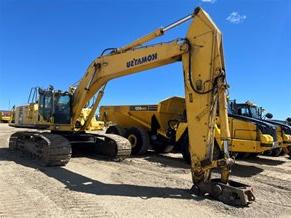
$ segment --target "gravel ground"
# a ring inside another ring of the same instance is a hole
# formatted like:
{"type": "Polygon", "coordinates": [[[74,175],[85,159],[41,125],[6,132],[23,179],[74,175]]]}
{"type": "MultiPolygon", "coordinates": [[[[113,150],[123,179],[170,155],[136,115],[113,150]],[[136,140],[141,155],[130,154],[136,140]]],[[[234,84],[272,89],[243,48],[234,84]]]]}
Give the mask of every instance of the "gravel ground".
{"type": "Polygon", "coordinates": [[[73,157],[67,166],[47,168],[38,166],[36,162],[18,152],[12,152],[8,150],[8,138],[16,129],[0,123],[0,217],[249,217],[291,217],[291,162],[288,156],[273,158],[261,156],[245,161],[238,161],[232,172],[232,179],[248,184],[253,185],[256,201],[247,208],[235,208],[210,199],[191,196],[188,191],[192,184],[190,171],[187,165],[183,163],[180,155],[174,154],[163,156],[152,153],[139,157],[129,158],[120,163],[112,162],[98,156],[85,154],[79,154],[73,157]]]}

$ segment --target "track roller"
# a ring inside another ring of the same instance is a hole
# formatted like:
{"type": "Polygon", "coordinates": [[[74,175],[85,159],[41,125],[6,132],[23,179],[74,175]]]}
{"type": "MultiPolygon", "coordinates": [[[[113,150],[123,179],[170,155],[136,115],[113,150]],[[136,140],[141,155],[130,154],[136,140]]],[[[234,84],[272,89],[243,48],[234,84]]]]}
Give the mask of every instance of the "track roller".
{"type": "Polygon", "coordinates": [[[94,134],[96,133],[76,132],[70,132],[62,133],[60,132],[59,134],[66,138],[71,144],[74,151],[83,149],[88,150],[89,148],[91,154],[98,154],[106,156],[115,161],[120,161],[130,156],[131,150],[131,145],[129,141],[125,138],[121,136],[114,134],[100,133],[94,134]]]}
{"type": "Polygon", "coordinates": [[[104,139],[103,143],[101,143],[97,144],[95,151],[100,154],[105,155],[110,157],[115,161],[121,161],[129,157],[131,153],[132,150],[130,142],[125,138],[121,136],[113,134],[94,134],[95,136],[100,137],[104,137],[104,139]]]}

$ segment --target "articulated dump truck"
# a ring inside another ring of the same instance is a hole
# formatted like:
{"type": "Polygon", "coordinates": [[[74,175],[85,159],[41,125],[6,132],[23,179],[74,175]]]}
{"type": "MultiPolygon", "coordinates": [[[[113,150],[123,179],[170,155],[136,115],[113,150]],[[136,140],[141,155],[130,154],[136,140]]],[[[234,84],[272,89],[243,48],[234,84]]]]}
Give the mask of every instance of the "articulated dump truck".
{"type": "Polygon", "coordinates": [[[274,156],[278,156],[283,153],[291,153],[291,127],[285,122],[284,121],[272,120],[273,116],[271,113],[267,113],[263,116],[264,108],[260,107],[249,101],[248,101],[244,103],[237,103],[234,99],[231,104],[232,104],[233,112],[234,114],[245,117],[259,120],[276,126],[277,135],[278,141],[278,146],[269,151],[265,152],[266,154],[274,156]]]}
{"type": "MultiPolygon", "coordinates": [[[[132,154],[144,154],[149,148],[149,144],[151,144],[151,148],[158,152],[169,152],[174,148],[182,153],[185,160],[189,163],[190,159],[188,148],[187,131],[187,119],[185,111],[185,99],[181,97],[172,97],[162,101],[156,105],[139,105],[117,106],[104,106],[100,107],[100,118],[108,127],[107,132],[121,135],[129,139],[132,145],[132,154]]],[[[255,155],[272,149],[277,143],[276,127],[274,125],[253,119],[239,116],[232,114],[229,106],[229,124],[231,132],[231,146],[230,150],[233,154],[242,156],[245,154],[250,154],[255,155]]],[[[223,152],[222,142],[220,140],[220,122],[217,115],[215,129],[215,142],[214,153],[218,158],[223,152]]]]}

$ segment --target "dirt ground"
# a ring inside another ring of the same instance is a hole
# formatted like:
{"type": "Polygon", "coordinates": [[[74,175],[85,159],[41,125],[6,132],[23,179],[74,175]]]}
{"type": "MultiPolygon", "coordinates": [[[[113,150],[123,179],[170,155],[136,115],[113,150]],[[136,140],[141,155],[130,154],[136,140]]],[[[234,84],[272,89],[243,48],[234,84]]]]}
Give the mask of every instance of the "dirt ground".
{"type": "Polygon", "coordinates": [[[256,201],[247,208],[236,208],[210,199],[191,196],[188,191],[192,184],[189,167],[182,160],[180,155],[174,154],[163,156],[152,153],[139,157],[130,158],[122,162],[112,162],[95,155],[81,154],[74,156],[66,167],[39,167],[35,161],[31,160],[23,154],[8,151],[8,138],[16,129],[9,127],[5,124],[0,124],[0,217],[235,217],[291,217],[291,161],[287,156],[272,158],[262,156],[244,161],[238,161],[232,172],[232,179],[253,185],[256,201]]]}

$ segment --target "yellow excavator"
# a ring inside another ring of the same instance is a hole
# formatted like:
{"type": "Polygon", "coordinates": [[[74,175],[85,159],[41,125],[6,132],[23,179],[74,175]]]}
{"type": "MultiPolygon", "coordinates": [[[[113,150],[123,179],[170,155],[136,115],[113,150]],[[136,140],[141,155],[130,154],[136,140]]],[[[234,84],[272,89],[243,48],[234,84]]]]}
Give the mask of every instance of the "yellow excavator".
{"type": "Polygon", "coordinates": [[[187,118],[189,146],[191,157],[191,171],[193,183],[192,193],[203,196],[208,195],[227,204],[245,206],[255,200],[251,186],[229,180],[230,170],[235,161],[229,156],[228,150],[230,135],[228,123],[226,89],[227,89],[221,32],[216,26],[207,13],[200,8],[196,8],[193,13],[163,28],[158,29],[146,35],[123,47],[115,49],[105,49],[89,66],[73,93],[50,89],[39,89],[39,99],[38,122],[36,126],[45,126],[48,131],[42,132],[38,131],[32,132],[26,131],[14,133],[11,137],[9,145],[11,149],[21,149],[34,154],[46,165],[65,165],[71,157],[71,144],[82,141],[98,144],[99,152],[120,159],[128,157],[131,152],[131,145],[128,140],[120,136],[112,134],[98,134],[86,133],[85,131],[91,120],[103,95],[106,83],[115,78],[147,70],[175,62],[181,61],[183,65],[183,70],[185,90],[185,101],[187,118]],[[169,30],[189,20],[192,20],[187,33],[185,37],[170,41],[151,45],[144,44],[162,35],[169,30]],[[218,106],[221,134],[221,140],[225,151],[222,159],[213,159],[214,141],[214,128],[218,106]],[[76,131],[75,126],[82,110],[90,99],[95,95],[97,96],[85,123],[76,131]],[[220,173],[220,178],[212,178],[214,168],[220,173]]]}

